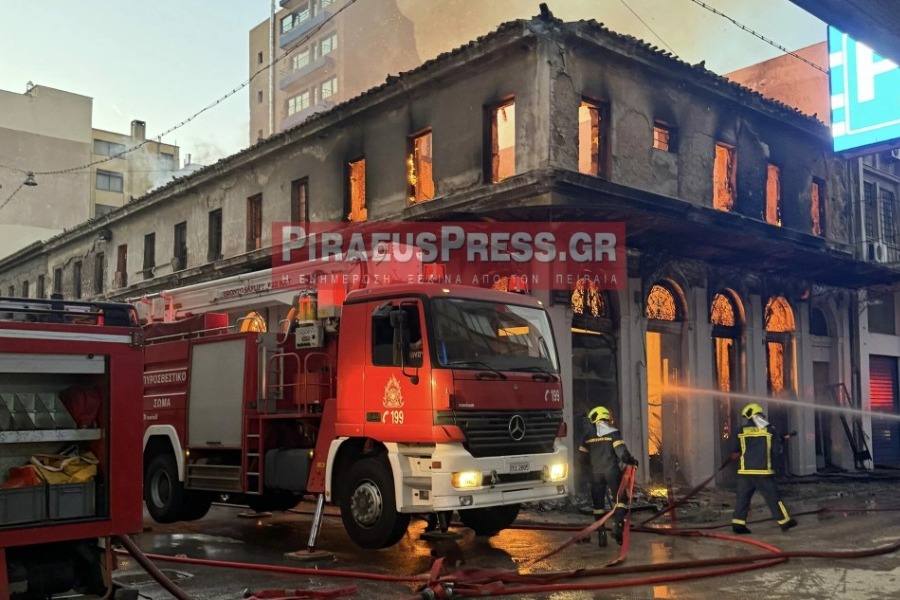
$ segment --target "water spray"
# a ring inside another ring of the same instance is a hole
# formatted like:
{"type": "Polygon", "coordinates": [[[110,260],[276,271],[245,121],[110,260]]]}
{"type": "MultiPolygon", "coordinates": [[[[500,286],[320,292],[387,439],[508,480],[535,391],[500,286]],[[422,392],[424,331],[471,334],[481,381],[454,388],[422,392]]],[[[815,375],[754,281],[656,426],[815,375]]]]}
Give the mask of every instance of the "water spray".
{"type": "Polygon", "coordinates": [[[706,395],[731,399],[769,403],[774,403],[812,411],[851,415],[859,417],[868,417],[874,420],[900,421],[900,414],[886,413],[848,407],[822,405],[799,400],[717,390],[673,385],[666,385],[663,389],[663,393],[706,395]]]}

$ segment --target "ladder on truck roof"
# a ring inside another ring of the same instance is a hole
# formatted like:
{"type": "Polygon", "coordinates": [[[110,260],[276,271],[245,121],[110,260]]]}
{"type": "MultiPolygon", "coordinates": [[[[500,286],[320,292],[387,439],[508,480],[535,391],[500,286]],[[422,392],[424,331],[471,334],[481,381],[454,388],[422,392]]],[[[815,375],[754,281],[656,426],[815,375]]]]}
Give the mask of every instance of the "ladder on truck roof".
{"type": "Polygon", "coordinates": [[[106,326],[139,327],[136,311],[132,305],[123,303],[79,301],[67,301],[59,298],[43,299],[0,297],[0,320],[16,322],[73,324],[106,326]]]}

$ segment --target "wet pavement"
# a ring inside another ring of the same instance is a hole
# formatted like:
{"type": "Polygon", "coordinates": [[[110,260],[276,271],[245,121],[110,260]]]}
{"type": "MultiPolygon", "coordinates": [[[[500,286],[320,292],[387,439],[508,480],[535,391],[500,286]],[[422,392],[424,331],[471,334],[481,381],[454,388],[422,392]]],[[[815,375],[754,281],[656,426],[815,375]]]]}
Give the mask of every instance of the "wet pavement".
{"type": "MultiPolygon", "coordinates": [[[[244,508],[216,504],[205,519],[162,526],[145,517],[145,532],[134,539],[145,553],[235,563],[270,565],[317,571],[281,573],[164,561],[155,562],[192,597],[205,600],[240,599],[246,590],[291,589],[322,591],[355,586],[357,591],[351,598],[412,598],[433,565],[436,557],[444,557],[444,563],[463,577],[473,569],[498,569],[525,575],[600,568],[616,557],[619,549],[610,536],[610,547],[598,549],[595,535],[590,544],[574,544],[548,559],[531,562],[570,539],[573,526],[587,526],[592,519],[570,504],[540,507],[531,505],[522,511],[515,527],[487,539],[461,526],[450,529],[461,535],[458,540],[433,542],[420,539],[426,523],[414,519],[405,538],[395,547],[377,551],[359,549],[348,539],[335,509],[329,509],[319,540],[319,549],[333,554],[333,560],[306,563],[284,557],[286,553],[306,549],[313,505],[303,503],[295,511],[262,518],[241,518],[244,508]],[[410,577],[408,582],[362,579],[369,577],[410,577]]],[[[507,583],[507,597],[556,600],[660,598],[733,600],[763,596],[768,600],[900,598],[900,553],[854,559],[791,558],[783,564],[689,581],[670,581],[674,577],[694,576],[701,570],[729,568],[720,566],[694,567],[669,571],[568,578],[554,582],[554,586],[570,586],[523,593],[507,583]],[[639,581],[640,585],[610,589],[570,589],[600,584],[619,585],[626,580],[639,581]]],[[[900,542],[900,509],[900,480],[843,479],[782,483],[784,500],[801,525],[784,534],[773,521],[753,522],[769,516],[759,497],[755,498],[750,520],[751,534],[744,542],[756,540],[784,551],[829,551],[870,549],[900,542]]],[[[623,566],[666,565],[673,562],[740,557],[766,552],[759,547],[727,539],[673,536],[641,530],[632,532],[630,548],[623,566]]],[[[678,528],[730,536],[730,508],[734,497],[726,490],[709,490],[676,512],[678,528]]],[[[144,597],[158,599],[171,597],[128,557],[123,557],[116,578],[136,586],[144,597]]],[[[636,525],[653,514],[653,508],[639,500],[632,520],[636,525]]],[[[651,524],[664,530],[674,526],[666,515],[651,524]]]]}

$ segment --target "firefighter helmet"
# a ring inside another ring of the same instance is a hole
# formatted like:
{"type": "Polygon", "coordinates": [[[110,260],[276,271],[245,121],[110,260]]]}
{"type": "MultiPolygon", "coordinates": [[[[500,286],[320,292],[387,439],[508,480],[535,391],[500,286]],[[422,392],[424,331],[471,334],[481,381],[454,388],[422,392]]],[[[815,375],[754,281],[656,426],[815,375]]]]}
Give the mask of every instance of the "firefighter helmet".
{"type": "Polygon", "coordinates": [[[588,417],[591,423],[596,423],[603,420],[607,421],[612,422],[612,416],[609,410],[605,407],[601,406],[597,406],[592,409],[588,412],[588,417]]]}
{"type": "Polygon", "coordinates": [[[760,414],[764,414],[762,407],[756,403],[750,403],[743,408],[741,414],[747,419],[752,419],[756,415],[760,414]]]}

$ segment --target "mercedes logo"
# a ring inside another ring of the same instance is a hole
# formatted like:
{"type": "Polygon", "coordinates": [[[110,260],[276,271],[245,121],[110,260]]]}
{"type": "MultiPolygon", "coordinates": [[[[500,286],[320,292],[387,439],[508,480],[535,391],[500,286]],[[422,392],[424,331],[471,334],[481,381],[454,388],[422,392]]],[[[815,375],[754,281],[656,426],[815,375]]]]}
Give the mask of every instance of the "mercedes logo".
{"type": "Polygon", "coordinates": [[[520,441],[524,438],[526,430],[526,426],[524,418],[519,415],[514,415],[510,420],[508,426],[509,435],[513,441],[520,441]]]}

